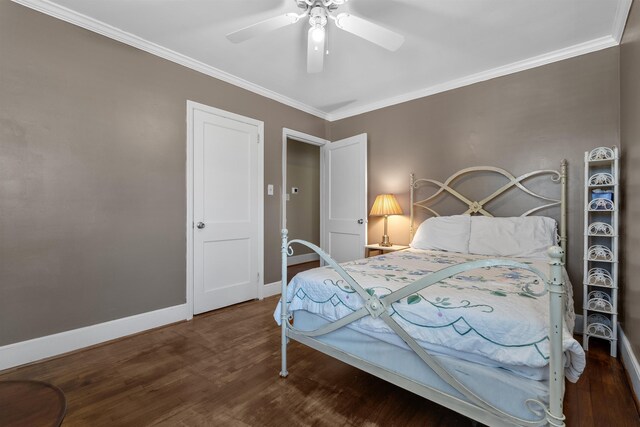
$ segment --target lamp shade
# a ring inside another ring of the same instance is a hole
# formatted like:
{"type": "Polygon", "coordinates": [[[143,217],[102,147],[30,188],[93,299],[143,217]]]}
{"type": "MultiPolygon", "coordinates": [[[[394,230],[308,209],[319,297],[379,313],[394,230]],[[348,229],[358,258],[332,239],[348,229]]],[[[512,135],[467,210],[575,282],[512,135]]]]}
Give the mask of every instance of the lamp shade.
{"type": "Polygon", "coordinates": [[[377,196],[370,212],[370,216],[401,215],[403,212],[396,199],[393,194],[382,194],[377,196]]]}

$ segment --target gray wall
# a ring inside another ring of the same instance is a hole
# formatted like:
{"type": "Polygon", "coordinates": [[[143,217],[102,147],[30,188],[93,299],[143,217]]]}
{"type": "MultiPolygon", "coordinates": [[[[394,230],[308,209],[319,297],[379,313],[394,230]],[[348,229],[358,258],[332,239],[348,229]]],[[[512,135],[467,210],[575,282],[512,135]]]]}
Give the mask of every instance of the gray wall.
{"type": "MultiPolygon", "coordinates": [[[[619,144],[619,51],[617,47],[521,72],[338,121],[331,124],[329,139],[333,140],[364,132],[368,133],[369,205],[378,193],[388,192],[396,193],[405,212],[409,213],[408,190],[408,174],[413,171],[423,176],[444,179],[456,170],[473,165],[496,165],[517,174],[543,168],[558,168],[560,159],[565,158],[569,160],[569,270],[575,291],[576,308],[582,305],[581,285],[583,220],[583,152],[598,146],[619,144]]],[[[390,238],[397,243],[408,243],[408,218],[394,216],[389,218],[390,238]]],[[[370,217],[369,236],[372,243],[382,235],[382,221],[370,217]]]]}
{"type": "Polygon", "coordinates": [[[640,7],[637,1],[632,5],[621,47],[620,69],[621,73],[621,131],[622,169],[624,178],[623,219],[624,232],[622,245],[624,258],[622,263],[623,285],[620,299],[623,307],[623,329],[633,348],[635,355],[640,355],[640,290],[640,256],[637,251],[640,246],[640,85],[640,7]]]}
{"type": "MultiPolygon", "coordinates": [[[[320,245],[320,147],[298,141],[287,139],[287,193],[291,193],[291,187],[299,187],[299,193],[290,195],[290,199],[287,203],[287,227],[290,238],[306,240],[317,245],[320,245]]],[[[314,252],[312,250],[297,244],[294,249],[296,255],[314,252]]]]}
{"type": "MultiPolygon", "coordinates": [[[[331,123],[5,0],[0,0],[0,271],[0,346],[185,302],[185,116],[187,99],[265,121],[265,184],[278,184],[281,179],[281,134],[283,126],[333,140],[365,132],[369,134],[369,201],[382,192],[396,193],[408,213],[407,176],[410,171],[441,178],[462,167],[481,164],[499,165],[516,173],[555,166],[562,156],[570,160],[570,272],[577,288],[580,283],[582,228],[582,152],[596,146],[618,144],[620,96],[619,53],[617,47],[331,123]]],[[[638,83],[630,77],[638,71],[637,10],[635,6],[634,17],[625,37],[623,64],[623,120],[625,157],[637,160],[638,83]]],[[[265,195],[265,283],[279,280],[279,198],[265,195]]],[[[394,216],[389,219],[391,239],[396,243],[408,242],[407,217],[394,216]]],[[[369,233],[372,243],[382,235],[382,221],[371,217],[369,233]]],[[[637,202],[628,195],[627,217],[635,213],[637,202]]],[[[627,248],[636,242],[638,234],[630,224],[627,248]]],[[[629,194],[638,180],[632,170],[627,177],[629,194]]],[[[638,267],[628,262],[627,276],[632,278],[638,267]]],[[[638,332],[628,326],[635,346],[639,345],[638,332]]],[[[575,293],[580,306],[581,292],[575,293]]]]}
{"type": "MultiPolygon", "coordinates": [[[[0,0],[0,346],[11,343],[174,305],[185,303],[185,218],[186,100],[193,100],[265,122],[265,185],[281,183],[281,155],[282,127],[286,127],[324,137],[326,122],[313,116],[5,0],[0,0]]],[[[265,283],[279,279],[279,197],[265,195],[265,283]]]]}

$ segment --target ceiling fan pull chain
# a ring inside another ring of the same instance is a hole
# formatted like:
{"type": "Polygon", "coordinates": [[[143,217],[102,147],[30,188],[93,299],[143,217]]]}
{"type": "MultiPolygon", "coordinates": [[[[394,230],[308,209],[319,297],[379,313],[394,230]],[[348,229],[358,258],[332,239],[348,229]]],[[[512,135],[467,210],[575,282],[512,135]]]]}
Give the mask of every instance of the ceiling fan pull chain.
{"type": "Polygon", "coordinates": [[[325,50],[326,48],[325,54],[328,55],[329,55],[329,31],[326,31],[325,38],[325,50]]]}

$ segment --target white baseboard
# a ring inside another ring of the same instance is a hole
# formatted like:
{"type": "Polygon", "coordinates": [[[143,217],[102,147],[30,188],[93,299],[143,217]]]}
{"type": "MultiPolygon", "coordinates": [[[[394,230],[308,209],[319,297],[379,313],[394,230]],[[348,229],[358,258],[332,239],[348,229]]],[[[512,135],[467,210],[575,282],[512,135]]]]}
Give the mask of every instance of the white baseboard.
{"type": "Polygon", "coordinates": [[[621,327],[618,327],[618,336],[619,352],[623,365],[628,373],[635,396],[637,401],[640,401],[640,366],[629,341],[628,340],[621,327]]]}
{"type": "MultiPolygon", "coordinates": [[[[637,401],[640,401],[640,366],[631,346],[620,324],[618,324],[618,348],[620,359],[625,369],[628,373],[635,396],[637,401]]],[[[576,322],[575,333],[582,334],[584,330],[584,319],[582,315],[576,315],[576,322]]]]}
{"type": "Polygon", "coordinates": [[[319,255],[316,253],[307,253],[309,254],[304,254],[293,256],[287,258],[287,264],[288,266],[300,264],[313,261],[316,261],[320,259],[319,255]]]}
{"type": "Polygon", "coordinates": [[[12,344],[0,347],[0,371],[83,348],[137,333],[154,328],[187,319],[188,315],[187,304],[182,304],[145,313],[59,333],[12,344]]]}
{"type": "MultiPolygon", "coordinates": [[[[293,256],[287,258],[287,264],[288,266],[300,264],[308,262],[321,260],[317,253],[307,253],[309,254],[304,254],[293,256]]],[[[281,294],[281,281],[278,281],[263,285],[264,286],[262,298],[266,298],[272,296],[281,294]]]]}
{"type": "Polygon", "coordinates": [[[264,285],[263,298],[269,297],[275,295],[280,295],[281,293],[281,281],[276,281],[278,282],[274,282],[264,285]]]}

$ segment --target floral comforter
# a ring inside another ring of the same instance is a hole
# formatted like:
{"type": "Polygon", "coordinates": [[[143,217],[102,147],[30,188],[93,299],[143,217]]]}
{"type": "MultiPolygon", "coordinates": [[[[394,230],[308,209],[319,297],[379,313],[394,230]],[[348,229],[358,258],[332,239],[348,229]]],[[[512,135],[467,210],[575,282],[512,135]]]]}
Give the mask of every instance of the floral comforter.
{"type": "MultiPolygon", "coordinates": [[[[426,347],[430,345],[493,361],[499,366],[518,366],[540,368],[548,364],[550,346],[548,337],[549,301],[547,294],[537,298],[524,290],[527,283],[534,292],[542,290],[537,276],[528,271],[509,267],[492,267],[469,271],[428,287],[395,303],[389,308],[391,315],[413,338],[426,347]]],[[[430,273],[451,265],[490,257],[475,255],[410,249],[342,264],[343,268],[367,291],[381,297],[401,288],[430,273]]],[[[287,297],[290,312],[305,310],[316,314],[330,321],[338,320],[363,306],[363,299],[328,266],[299,273],[288,286],[287,297]]],[[[565,375],[571,381],[576,382],[585,365],[585,356],[582,348],[572,335],[575,316],[570,284],[568,285],[567,310],[563,342],[566,359],[565,375]]],[[[396,334],[381,320],[368,316],[353,323],[350,327],[371,335],[396,334]]],[[[548,263],[543,260],[519,260],[532,265],[548,275],[548,263]]],[[[279,321],[280,303],[273,316],[279,321]]]]}

